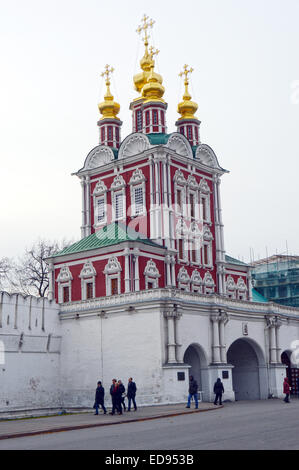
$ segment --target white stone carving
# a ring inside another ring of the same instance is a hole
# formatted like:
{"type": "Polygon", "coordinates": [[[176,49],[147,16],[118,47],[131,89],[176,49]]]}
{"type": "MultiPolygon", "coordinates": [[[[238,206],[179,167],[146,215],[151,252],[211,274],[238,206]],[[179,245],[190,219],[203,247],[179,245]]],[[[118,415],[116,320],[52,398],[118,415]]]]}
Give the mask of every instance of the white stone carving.
{"type": "Polygon", "coordinates": [[[154,261],[152,259],[148,261],[144,271],[144,275],[152,278],[156,278],[161,276],[157,267],[154,261]]]}
{"type": "Polygon", "coordinates": [[[135,184],[137,184],[145,181],[145,177],[141,169],[137,168],[132,175],[129,183],[130,185],[135,184]]]}
{"type": "Polygon", "coordinates": [[[100,145],[100,146],[95,147],[87,156],[84,166],[82,170],[84,170],[96,168],[102,166],[111,162],[115,159],[113,151],[109,147],[100,145]]]}
{"type": "Polygon", "coordinates": [[[197,271],[199,270],[194,270],[192,273],[191,280],[192,284],[202,285],[203,282],[199,272],[197,271]]]}
{"type": "Polygon", "coordinates": [[[176,226],[176,233],[179,237],[179,235],[183,235],[186,236],[189,232],[188,228],[184,220],[183,219],[179,219],[176,226]]]}
{"type": "Polygon", "coordinates": [[[239,291],[246,291],[247,289],[247,287],[243,278],[241,277],[239,277],[237,283],[238,292],[239,291]]]}
{"type": "Polygon", "coordinates": [[[93,192],[93,196],[97,196],[106,192],[107,190],[107,188],[105,184],[102,180],[99,180],[96,185],[93,192]]]}
{"type": "Polygon", "coordinates": [[[80,273],[79,277],[82,279],[90,278],[96,276],[96,271],[91,261],[89,260],[87,260],[84,265],[80,273]]]}
{"type": "Polygon", "coordinates": [[[199,160],[201,163],[207,166],[215,168],[220,168],[217,158],[213,150],[208,145],[204,144],[201,144],[197,147],[195,155],[195,159],[199,160]]]}
{"type": "Polygon", "coordinates": [[[202,178],[199,184],[199,188],[200,192],[205,193],[210,193],[210,189],[208,184],[205,178],[202,178]]]}
{"type": "Polygon", "coordinates": [[[204,226],[203,231],[203,238],[205,241],[209,241],[213,240],[213,236],[209,227],[208,226],[204,226]]]}
{"type": "Polygon", "coordinates": [[[175,174],[174,177],[174,182],[175,182],[180,185],[186,185],[187,183],[186,179],[185,179],[184,175],[181,170],[178,169],[175,174]]]}
{"type": "Polygon", "coordinates": [[[189,175],[188,177],[187,184],[190,189],[197,190],[199,185],[198,184],[195,177],[193,176],[195,175],[189,175]]]}
{"type": "Polygon", "coordinates": [[[146,135],[141,133],[136,133],[128,136],[122,143],[119,150],[118,156],[118,160],[128,157],[140,154],[151,147],[148,139],[146,135]]]}
{"type": "Polygon", "coordinates": [[[205,274],[203,281],[203,284],[207,287],[213,288],[215,287],[215,283],[211,274],[208,270],[205,274]]]}
{"type": "Polygon", "coordinates": [[[67,282],[73,280],[73,277],[70,270],[68,266],[65,266],[61,268],[56,280],[56,281],[60,283],[67,282]]]}
{"type": "Polygon", "coordinates": [[[108,263],[107,263],[103,272],[106,274],[117,273],[122,271],[122,269],[117,257],[111,257],[110,259],[109,257],[108,263]]]}
{"type": "Polygon", "coordinates": [[[187,271],[185,267],[181,267],[179,271],[177,279],[179,283],[190,283],[190,276],[189,276],[187,271]]]}
{"type": "Polygon", "coordinates": [[[122,175],[117,175],[114,179],[112,185],[111,184],[111,189],[114,190],[122,188],[126,186],[126,183],[122,175]]]}
{"type": "Polygon", "coordinates": [[[177,133],[172,133],[168,140],[166,147],[167,147],[175,152],[179,155],[180,155],[193,159],[193,155],[191,147],[189,142],[186,138],[186,137],[181,134],[177,133]]]}
{"type": "Polygon", "coordinates": [[[228,291],[232,291],[236,290],[237,287],[232,276],[228,276],[226,282],[226,290],[228,291]]]}

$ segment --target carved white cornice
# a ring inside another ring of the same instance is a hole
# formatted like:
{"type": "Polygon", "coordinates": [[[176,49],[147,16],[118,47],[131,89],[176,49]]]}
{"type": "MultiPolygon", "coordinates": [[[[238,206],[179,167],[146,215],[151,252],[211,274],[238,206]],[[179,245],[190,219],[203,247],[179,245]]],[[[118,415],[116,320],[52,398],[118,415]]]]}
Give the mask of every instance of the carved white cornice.
{"type": "Polygon", "coordinates": [[[97,275],[96,271],[91,261],[89,260],[87,260],[84,265],[80,273],[79,277],[84,279],[93,277],[97,275]]]}
{"type": "Polygon", "coordinates": [[[144,271],[144,275],[153,278],[157,278],[161,277],[161,275],[154,261],[152,259],[148,261],[144,271]]]}
{"type": "Polygon", "coordinates": [[[96,196],[100,195],[106,192],[107,190],[107,188],[104,182],[100,179],[99,180],[96,185],[93,192],[93,195],[96,196]]]}
{"type": "Polygon", "coordinates": [[[121,266],[117,258],[115,257],[111,257],[110,259],[109,257],[108,263],[107,263],[103,272],[105,273],[103,274],[109,274],[121,272],[122,270],[121,266]]]}

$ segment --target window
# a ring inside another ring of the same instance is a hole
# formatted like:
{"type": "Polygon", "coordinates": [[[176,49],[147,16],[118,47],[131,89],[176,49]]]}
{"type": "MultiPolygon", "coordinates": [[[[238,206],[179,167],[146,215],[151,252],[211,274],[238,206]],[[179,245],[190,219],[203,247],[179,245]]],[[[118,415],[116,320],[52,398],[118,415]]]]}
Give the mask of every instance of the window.
{"type": "Polygon", "coordinates": [[[179,259],[183,260],[184,258],[183,242],[183,239],[179,239],[178,241],[178,245],[179,259]]]}
{"type": "Polygon", "coordinates": [[[150,122],[150,116],[149,111],[146,111],[145,115],[146,125],[148,126],[150,122]]]}
{"type": "Polygon", "coordinates": [[[105,129],[103,126],[101,129],[101,141],[104,142],[105,138],[105,129]]]}
{"type": "Polygon", "coordinates": [[[93,298],[93,284],[92,282],[88,282],[87,284],[86,282],[86,299],[90,299],[93,298]]]}
{"type": "Polygon", "coordinates": [[[195,126],[195,138],[197,142],[198,140],[198,128],[199,127],[195,126]]]}
{"type": "Polygon", "coordinates": [[[157,110],[153,110],[153,124],[156,125],[158,124],[158,112],[157,110]]]}
{"type": "Polygon", "coordinates": [[[182,190],[177,190],[177,212],[182,213],[182,190]]]}
{"type": "Polygon", "coordinates": [[[148,281],[147,285],[147,289],[153,289],[154,287],[154,282],[152,281],[148,281]]]}
{"type": "Polygon", "coordinates": [[[96,211],[97,209],[96,221],[99,223],[104,221],[105,219],[105,200],[104,196],[97,199],[97,204],[96,211]]]}
{"type": "Polygon", "coordinates": [[[202,219],[205,220],[207,220],[207,213],[206,202],[206,198],[201,198],[202,215],[202,219]]]}
{"type": "Polygon", "coordinates": [[[141,186],[134,188],[134,199],[135,211],[135,215],[139,215],[139,214],[143,213],[143,190],[142,186],[141,186]]]}
{"type": "Polygon", "coordinates": [[[209,247],[207,244],[204,244],[203,247],[203,263],[204,265],[208,265],[209,263],[209,259],[208,255],[209,247]]]}
{"type": "Polygon", "coordinates": [[[63,286],[63,303],[65,303],[69,302],[70,298],[69,291],[69,286],[65,286],[64,288],[63,286]]]}
{"type": "Polygon", "coordinates": [[[116,278],[112,278],[111,281],[111,294],[114,295],[118,294],[118,279],[116,278]]]}
{"type": "Polygon", "coordinates": [[[195,202],[194,194],[190,194],[189,196],[190,206],[190,214],[191,218],[194,218],[195,216],[195,206],[194,202],[195,202]]]}
{"type": "Polygon", "coordinates": [[[191,126],[187,126],[187,136],[188,140],[192,140],[192,128],[191,126]]]}
{"type": "Polygon", "coordinates": [[[116,141],[119,142],[119,129],[117,126],[115,129],[116,137],[116,141]]]}
{"type": "Polygon", "coordinates": [[[142,130],[142,114],[140,109],[136,111],[136,128],[137,132],[142,130]]]}
{"type": "Polygon", "coordinates": [[[161,123],[163,127],[165,125],[164,112],[165,111],[161,111],[161,123]]]}
{"type": "Polygon", "coordinates": [[[111,140],[109,141],[113,140],[113,130],[112,126],[108,126],[108,140],[111,140]]]}
{"type": "Polygon", "coordinates": [[[120,193],[115,194],[115,219],[117,220],[123,218],[124,214],[124,196],[122,192],[120,193]]]}
{"type": "Polygon", "coordinates": [[[191,251],[191,261],[194,263],[196,263],[196,246],[195,241],[191,241],[190,245],[191,251]]]}

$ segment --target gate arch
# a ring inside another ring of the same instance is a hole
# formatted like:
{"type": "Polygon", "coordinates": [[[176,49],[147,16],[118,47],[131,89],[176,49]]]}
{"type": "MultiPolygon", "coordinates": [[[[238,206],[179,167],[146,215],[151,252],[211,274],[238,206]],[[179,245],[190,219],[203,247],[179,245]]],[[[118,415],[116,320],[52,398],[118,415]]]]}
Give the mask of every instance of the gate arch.
{"type": "Polygon", "coordinates": [[[232,383],[236,401],[241,400],[255,400],[268,398],[268,380],[266,364],[264,354],[260,346],[254,341],[248,338],[239,338],[231,344],[227,352],[227,361],[235,367],[232,370],[232,383]]]}
{"type": "Polygon", "coordinates": [[[190,365],[189,376],[192,375],[198,384],[198,390],[203,392],[202,395],[203,401],[208,400],[209,396],[208,375],[208,363],[206,354],[204,350],[198,343],[193,343],[189,345],[184,354],[184,363],[190,365]]]}

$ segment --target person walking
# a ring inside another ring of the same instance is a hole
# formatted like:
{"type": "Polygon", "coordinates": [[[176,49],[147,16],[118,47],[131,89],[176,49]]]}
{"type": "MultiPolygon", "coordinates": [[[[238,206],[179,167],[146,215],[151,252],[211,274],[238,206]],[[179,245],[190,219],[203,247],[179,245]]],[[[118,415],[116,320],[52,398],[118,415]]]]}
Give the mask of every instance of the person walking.
{"type": "Polygon", "coordinates": [[[192,397],[194,397],[195,403],[195,408],[198,409],[198,385],[196,381],[192,375],[191,375],[189,379],[189,389],[188,402],[186,408],[190,408],[191,401],[192,397]]]}
{"type": "Polygon", "coordinates": [[[115,411],[118,411],[119,414],[122,414],[121,408],[119,406],[119,395],[118,384],[116,379],[112,379],[112,384],[110,388],[110,392],[112,401],[112,411],[109,413],[112,415],[116,414],[115,413],[115,411]]]}
{"type": "Polygon", "coordinates": [[[137,390],[136,384],[135,383],[132,378],[131,376],[128,380],[127,394],[128,402],[128,412],[130,412],[131,408],[131,402],[133,402],[134,409],[136,412],[137,408],[135,398],[137,390]]]}
{"type": "Polygon", "coordinates": [[[99,405],[103,410],[105,415],[107,413],[106,409],[104,405],[104,399],[105,391],[103,386],[102,385],[101,381],[100,380],[97,384],[97,386],[95,396],[95,402],[94,406],[95,410],[95,415],[98,415],[99,405]]]}
{"type": "Polygon", "coordinates": [[[215,396],[214,405],[218,405],[217,404],[219,398],[219,405],[222,405],[222,393],[224,393],[224,388],[220,378],[217,378],[217,380],[214,385],[214,390],[215,396]]]}
{"type": "Polygon", "coordinates": [[[121,380],[118,380],[118,384],[119,392],[120,404],[119,402],[120,409],[123,406],[124,411],[126,411],[125,400],[125,388],[121,380]]]}
{"type": "Polygon", "coordinates": [[[283,384],[283,393],[285,394],[285,398],[284,399],[285,403],[290,403],[289,397],[290,395],[290,389],[289,382],[287,377],[285,377],[283,384]]]}

